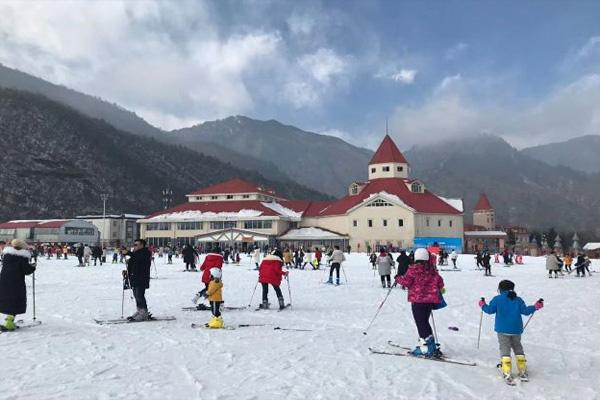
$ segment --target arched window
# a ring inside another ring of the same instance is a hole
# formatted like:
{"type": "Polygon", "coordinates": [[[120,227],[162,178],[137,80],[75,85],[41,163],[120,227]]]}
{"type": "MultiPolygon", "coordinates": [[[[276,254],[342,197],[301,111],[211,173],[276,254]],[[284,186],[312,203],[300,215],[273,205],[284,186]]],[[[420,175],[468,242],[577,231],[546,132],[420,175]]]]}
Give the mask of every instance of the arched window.
{"type": "Polygon", "coordinates": [[[377,200],[370,202],[372,203],[367,204],[367,207],[384,207],[393,206],[392,204],[381,199],[377,199],[377,200]]]}
{"type": "Polygon", "coordinates": [[[424,190],[422,190],[422,185],[418,182],[413,182],[411,186],[411,191],[415,193],[420,193],[424,190]]]}

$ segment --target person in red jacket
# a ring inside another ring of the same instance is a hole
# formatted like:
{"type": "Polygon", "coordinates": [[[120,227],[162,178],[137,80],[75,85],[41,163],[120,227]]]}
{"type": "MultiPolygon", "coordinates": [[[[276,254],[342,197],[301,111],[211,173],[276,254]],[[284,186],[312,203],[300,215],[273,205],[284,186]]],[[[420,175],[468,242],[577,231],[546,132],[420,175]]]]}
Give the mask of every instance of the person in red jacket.
{"type": "Polygon", "coordinates": [[[408,288],[408,300],[412,305],[412,311],[420,339],[419,344],[412,353],[416,356],[437,357],[441,356],[439,349],[439,345],[435,341],[429,321],[432,312],[441,302],[441,295],[444,291],[444,281],[437,271],[435,264],[431,264],[430,254],[425,248],[420,248],[415,250],[415,264],[411,265],[405,275],[396,277],[396,283],[404,287],[408,288]]]}
{"type": "MultiPolygon", "coordinates": [[[[202,297],[205,296],[208,289],[208,286],[211,280],[211,274],[210,272],[211,268],[215,268],[222,269],[223,263],[223,256],[218,253],[208,253],[201,266],[199,270],[203,272],[201,279],[205,286],[206,287],[196,294],[192,301],[195,303],[202,297]]],[[[206,305],[201,303],[196,307],[200,310],[210,310],[210,307],[206,305]]]]}
{"type": "Polygon", "coordinates": [[[282,277],[287,275],[288,271],[283,271],[283,264],[282,255],[279,250],[275,250],[273,253],[265,257],[262,261],[259,268],[259,283],[261,283],[262,289],[262,303],[259,307],[259,309],[269,309],[268,294],[268,284],[272,285],[278,298],[280,310],[286,308],[282,292],[280,288],[282,277]]]}

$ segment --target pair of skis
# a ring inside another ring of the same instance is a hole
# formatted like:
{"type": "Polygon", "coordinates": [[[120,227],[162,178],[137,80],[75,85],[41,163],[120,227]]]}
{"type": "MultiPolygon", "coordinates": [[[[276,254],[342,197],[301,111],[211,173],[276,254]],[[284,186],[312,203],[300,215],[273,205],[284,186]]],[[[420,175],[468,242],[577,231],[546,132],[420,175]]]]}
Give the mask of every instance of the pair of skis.
{"type": "Polygon", "coordinates": [[[417,356],[412,353],[413,348],[400,345],[395,343],[391,341],[388,341],[388,345],[392,347],[404,350],[405,351],[398,351],[396,352],[384,350],[379,350],[369,347],[369,351],[374,354],[390,355],[395,356],[409,357],[421,359],[460,365],[467,366],[474,366],[478,365],[474,362],[452,359],[445,356],[439,357],[433,357],[417,356]]]}
{"type": "MultiPolygon", "coordinates": [[[[279,308],[276,310],[279,312],[283,311],[288,308],[291,307],[291,303],[287,303],[283,309],[279,308]]],[[[259,307],[255,309],[255,311],[270,310],[270,308],[264,309],[266,308],[264,308],[259,307]]]]}
{"type": "MultiPolygon", "coordinates": [[[[235,325],[226,326],[217,329],[234,330],[238,328],[255,327],[269,326],[271,324],[239,324],[235,325]]],[[[288,331],[305,332],[311,332],[311,329],[289,328],[279,327],[281,326],[275,326],[272,330],[288,331]]],[[[205,324],[201,324],[191,323],[191,327],[195,329],[199,328],[212,329],[205,324]]]]}
{"type": "Polygon", "coordinates": [[[129,323],[154,322],[152,321],[172,321],[176,319],[174,316],[158,316],[160,317],[151,316],[150,318],[145,320],[139,321],[131,320],[126,318],[112,319],[100,320],[102,319],[94,319],[95,322],[100,325],[128,324],[129,323]]]}
{"type": "MultiPolygon", "coordinates": [[[[198,308],[197,306],[194,306],[190,307],[182,307],[182,311],[211,311],[210,307],[202,308],[198,308]]],[[[224,306],[219,309],[228,310],[243,310],[247,308],[248,307],[236,307],[228,306],[224,306]]]]}
{"type": "Polygon", "coordinates": [[[16,327],[16,329],[11,331],[12,330],[7,330],[4,326],[0,325],[0,333],[7,332],[14,332],[19,330],[33,327],[41,325],[42,323],[41,321],[37,320],[25,323],[23,320],[20,320],[15,323],[16,327]]]}

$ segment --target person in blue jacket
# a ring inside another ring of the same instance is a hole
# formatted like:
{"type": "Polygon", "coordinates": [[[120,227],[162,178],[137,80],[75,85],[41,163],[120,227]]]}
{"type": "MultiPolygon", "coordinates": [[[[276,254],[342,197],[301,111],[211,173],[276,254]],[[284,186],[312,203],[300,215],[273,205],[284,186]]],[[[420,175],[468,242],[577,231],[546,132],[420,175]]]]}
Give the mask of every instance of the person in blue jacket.
{"type": "Polygon", "coordinates": [[[522,298],[518,297],[514,290],[515,285],[512,281],[506,280],[502,280],[499,284],[498,289],[499,295],[495,296],[488,305],[483,297],[478,303],[484,313],[491,314],[496,314],[495,327],[498,337],[501,360],[500,368],[506,380],[510,380],[512,371],[511,354],[511,349],[514,351],[517,362],[519,377],[523,380],[527,380],[526,360],[521,340],[521,335],[523,332],[523,323],[521,315],[530,315],[543,307],[543,299],[538,300],[533,306],[527,306],[522,298]]]}

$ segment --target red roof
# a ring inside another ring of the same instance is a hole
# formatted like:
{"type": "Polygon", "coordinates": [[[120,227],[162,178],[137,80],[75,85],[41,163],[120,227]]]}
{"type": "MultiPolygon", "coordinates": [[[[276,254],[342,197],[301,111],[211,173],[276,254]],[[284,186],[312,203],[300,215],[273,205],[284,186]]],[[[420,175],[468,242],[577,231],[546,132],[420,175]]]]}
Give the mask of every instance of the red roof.
{"type": "Polygon", "coordinates": [[[213,185],[205,188],[199,189],[189,194],[192,195],[204,195],[230,193],[259,193],[271,196],[275,196],[275,192],[273,190],[254,183],[237,178],[235,178],[230,180],[213,185]]]}
{"type": "Polygon", "coordinates": [[[38,228],[59,228],[66,224],[69,221],[65,220],[52,220],[48,221],[42,221],[35,227],[38,228]]]}
{"type": "Polygon", "coordinates": [[[248,201],[222,201],[200,202],[192,202],[184,203],[174,207],[156,212],[145,218],[148,219],[161,215],[187,211],[212,212],[216,213],[223,212],[238,212],[242,210],[254,210],[262,212],[262,216],[277,216],[281,215],[269,208],[264,206],[260,201],[246,200],[248,201]]]}
{"type": "Polygon", "coordinates": [[[489,200],[486,195],[482,192],[478,201],[474,209],[474,211],[492,210],[493,208],[489,200]]]}
{"type": "Polygon", "coordinates": [[[390,162],[401,163],[408,163],[407,161],[389,135],[386,134],[382,142],[370,161],[368,165],[375,164],[386,163],[390,162]]]}
{"type": "Polygon", "coordinates": [[[69,221],[67,220],[29,220],[25,221],[16,220],[10,221],[4,223],[0,223],[0,229],[16,229],[39,228],[59,228],[69,221]]]}

